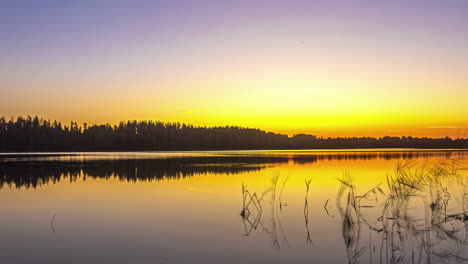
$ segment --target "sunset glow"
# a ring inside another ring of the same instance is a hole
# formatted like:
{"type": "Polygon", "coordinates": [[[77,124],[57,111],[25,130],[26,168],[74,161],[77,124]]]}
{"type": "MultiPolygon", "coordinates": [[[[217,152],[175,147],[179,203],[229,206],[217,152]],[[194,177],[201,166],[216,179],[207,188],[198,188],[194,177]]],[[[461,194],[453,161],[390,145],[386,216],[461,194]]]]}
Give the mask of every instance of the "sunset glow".
{"type": "Polygon", "coordinates": [[[468,121],[468,2],[464,1],[417,1],[280,1],[97,1],[52,1],[47,5],[34,1],[15,1],[0,4],[0,87],[1,95],[0,114],[8,117],[22,115],[38,115],[64,122],[74,121],[92,123],[118,122],[122,120],[147,119],[212,126],[236,125],[287,134],[307,133],[323,136],[408,136],[454,137],[467,135],[468,121]]]}

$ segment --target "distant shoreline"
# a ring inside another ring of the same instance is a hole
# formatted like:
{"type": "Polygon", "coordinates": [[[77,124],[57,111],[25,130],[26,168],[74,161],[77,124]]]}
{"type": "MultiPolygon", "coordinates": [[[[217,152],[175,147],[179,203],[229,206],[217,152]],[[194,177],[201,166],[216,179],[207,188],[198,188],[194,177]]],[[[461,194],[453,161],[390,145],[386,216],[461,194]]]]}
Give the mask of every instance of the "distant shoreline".
{"type": "Polygon", "coordinates": [[[285,154],[292,153],[297,154],[341,152],[466,152],[468,149],[451,149],[435,148],[431,149],[417,148],[369,148],[341,149],[335,148],[337,149],[262,149],[240,150],[181,150],[159,151],[54,151],[32,152],[0,152],[0,157],[13,156],[65,156],[88,155],[126,154],[194,154],[202,153],[225,154],[260,154],[265,153],[272,154],[276,153],[281,154],[285,154]]]}
{"type": "Polygon", "coordinates": [[[50,152],[103,152],[194,151],[237,151],[260,150],[327,150],[331,151],[353,149],[417,149],[421,150],[444,149],[468,149],[468,138],[436,138],[405,136],[399,137],[393,136],[377,137],[322,137],[306,134],[297,134],[291,137],[286,135],[269,132],[258,129],[233,126],[213,127],[194,126],[189,124],[154,121],[131,121],[121,122],[117,125],[80,125],[76,122],[72,122],[68,125],[64,125],[57,121],[53,121],[37,117],[28,116],[8,120],[4,117],[0,117],[0,152],[7,153],[50,152]]]}

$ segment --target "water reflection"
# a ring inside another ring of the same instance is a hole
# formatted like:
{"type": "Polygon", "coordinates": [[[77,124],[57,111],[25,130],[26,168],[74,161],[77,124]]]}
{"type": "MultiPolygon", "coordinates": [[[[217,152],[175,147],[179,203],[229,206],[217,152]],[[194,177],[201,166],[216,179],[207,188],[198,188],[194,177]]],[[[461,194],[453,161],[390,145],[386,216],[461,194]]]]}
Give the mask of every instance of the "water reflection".
{"type": "Polygon", "coordinates": [[[16,187],[34,188],[51,183],[56,183],[63,179],[74,182],[81,177],[100,178],[107,179],[114,177],[122,181],[132,182],[141,181],[156,181],[164,179],[181,179],[199,174],[236,174],[260,170],[270,167],[289,163],[304,165],[327,161],[370,160],[412,159],[437,157],[442,158],[460,158],[466,153],[457,151],[411,152],[406,151],[394,152],[361,152],[357,151],[345,152],[295,152],[279,151],[268,154],[264,152],[206,152],[201,155],[194,153],[93,153],[84,154],[80,153],[58,154],[1,154],[0,159],[0,188],[5,186],[16,187]]]}
{"type": "Polygon", "coordinates": [[[0,241],[1,263],[159,263],[168,257],[167,263],[375,263],[465,263],[467,247],[467,170],[455,170],[451,160],[464,156],[463,167],[467,165],[466,152],[361,152],[260,152],[207,152],[202,155],[181,153],[162,154],[142,153],[80,154],[64,156],[4,156],[0,157],[1,210],[0,241]],[[395,169],[399,161],[402,165],[395,169]]]}
{"type": "Polygon", "coordinates": [[[306,238],[306,244],[313,244],[310,233],[309,226],[309,202],[308,204],[309,196],[310,186],[312,179],[310,178],[306,179],[305,180],[306,190],[304,206],[304,219],[306,230],[307,235],[306,238]]]}
{"type": "MultiPolygon", "coordinates": [[[[327,215],[331,217],[327,208],[335,207],[339,214],[342,240],[345,247],[348,263],[468,263],[468,176],[464,167],[456,160],[416,162],[411,160],[400,160],[393,174],[387,175],[385,183],[378,184],[363,193],[357,191],[356,180],[350,172],[346,171],[337,180],[340,185],[336,194],[334,207],[327,199],[323,208],[327,215]]],[[[250,191],[246,185],[242,185],[243,205],[241,214],[246,236],[250,236],[252,232],[259,228],[270,236],[272,241],[271,246],[276,249],[289,244],[281,223],[281,214],[282,202],[280,197],[286,182],[282,181],[279,197],[277,193],[279,180],[276,174],[261,195],[250,191]],[[267,207],[272,213],[267,216],[263,215],[267,207]],[[269,201],[264,201],[267,196],[271,197],[269,201]]],[[[309,208],[309,197],[311,178],[306,178],[304,186],[305,193],[304,204],[305,244],[313,246],[310,229],[309,208]]]]}
{"type": "Polygon", "coordinates": [[[43,161],[31,160],[33,161],[0,162],[0,187],[9,186],[30,188],[34,188],[51,183],[56,183],[63,179],[67,179],[73,183],[82,176],[84,180],[87,178],[100,178],[107,179],[114,177],[122,181],[130,182],[143,181],[157,181],[165,179],[181,179],[199,174],[236,174],[246,172],[259,170],[271,164],[278,163],[287,162],[288,158],[270,157],[254,157],[250,158],[240,157],[191,157],[189,158],[163,159],[122,159],[73,161],[67,162],[53,160],[43,161]]]}
{"type": "Polygon", "coordinates": [[[247,185],[242,185],[243,205],[241,215],[245,231],[244,235],[248,236],[260,226],[263,232],[270,236],[272,247],[278,249],[284,246],[289,247],[289,243],[282,225],[280,213],[283,207],[288,205],[282,199],[283,191],[288,179],[289,178],[280,178],[279,174],[275,174],[270,180],[270,185],[260,194],[249,192],[247,185]],[[264,208],[265,206],[265,212],[269,212],[269,215],[264,215],[264,208]],[[270,197],[266,203],[265,201],[266,197],[270,197]]]}
{"type": "Polygon", "coordinates": [[[372,248],[380,245],[380,249],[377,254],[380,260],[384,259],[388,263],[457,263],[468,261],[468,178],[458,171],[457,161],[418,165],[410,162],[399,163],[395,173],[387,177],[387,194],[378,185],[361,195],[357,195],[355,189],[352,178],[347,174],[343,177],[337,199],[337,205],[340,209],[342,221],[343,238],[346,246],[349,263],[359,263],[366,250],[372,259],[372,248]],[[369,240],[365,241],[364,230],[368,232],[369,240]],[[376,241],[371,241],[372,236],[376,237],[376,241]]]}

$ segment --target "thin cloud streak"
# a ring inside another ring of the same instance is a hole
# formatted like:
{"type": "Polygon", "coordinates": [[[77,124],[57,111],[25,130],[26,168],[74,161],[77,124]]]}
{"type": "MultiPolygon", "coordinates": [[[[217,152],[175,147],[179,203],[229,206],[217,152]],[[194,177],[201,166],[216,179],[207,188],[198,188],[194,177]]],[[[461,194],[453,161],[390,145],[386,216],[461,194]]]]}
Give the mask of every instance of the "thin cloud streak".
{"type": "Polygon", "coordinates": [[[184,112],[185,114],[189,114],[196,113],[204,111],[203,109],[200,109],[196,110],[192,110],[184,112]]]}
{"type": "Polygon", "coordinates": [[[458,127],[456,126],[445,126],[441,125],[443,126],[429,126],[424,128],[431,129],[455,129],[458,127]]]}

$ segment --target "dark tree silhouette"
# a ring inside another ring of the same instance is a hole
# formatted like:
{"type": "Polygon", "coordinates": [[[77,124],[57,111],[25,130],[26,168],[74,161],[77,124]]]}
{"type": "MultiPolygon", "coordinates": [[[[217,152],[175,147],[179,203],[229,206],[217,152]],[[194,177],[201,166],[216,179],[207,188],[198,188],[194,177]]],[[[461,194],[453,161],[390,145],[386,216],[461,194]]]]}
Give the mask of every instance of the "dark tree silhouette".
{"type": "Polygon", "coordinates": [[[348,137],[326,138],[302,134],[291,136],[262,131],[263,130],[232,126],[218,127],[196,127],[192,125],[177,123],[168,123],[157,121],[133,121],[121,122],[117,125],[89,125],[85,123],[83,127],[72,121],[69,125],[64,125],[59,122],[31,116],[23,117],[8,120],[4,117],[0,118],[0,152],[51,151],[146,151],[169,150],[235,150],[258,149],[328,149],[351,148],[468,148],[468,139],[464,138],[453,139],[448,137],[443,138],[391,137],[374,138],[370,137],[348,137]]]}

